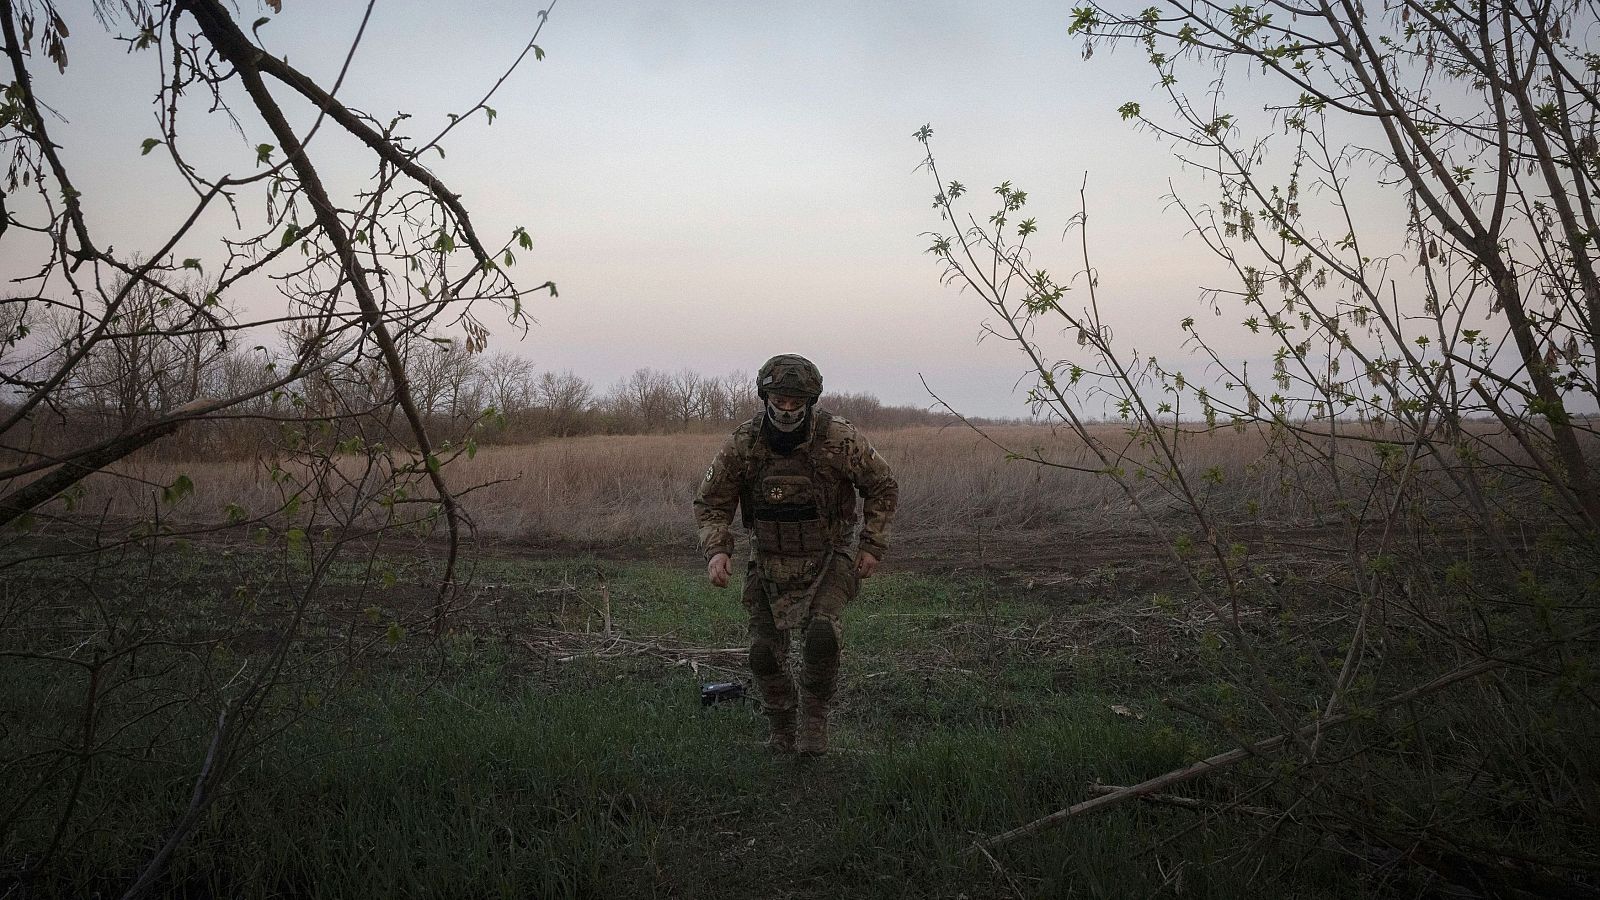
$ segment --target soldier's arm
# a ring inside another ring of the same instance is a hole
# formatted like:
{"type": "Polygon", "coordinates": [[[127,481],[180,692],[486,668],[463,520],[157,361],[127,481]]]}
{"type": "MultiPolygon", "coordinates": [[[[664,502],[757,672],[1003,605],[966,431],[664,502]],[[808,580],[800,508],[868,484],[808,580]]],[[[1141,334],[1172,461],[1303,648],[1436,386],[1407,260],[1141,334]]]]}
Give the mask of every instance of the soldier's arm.
{"type": "Polygon", "coordinates": [[[731,555],[735,546],[731,526],[739,501],[740,488],[744,475],[744,463],[740,449],[739,435],[735,433],[724,445],[706,471],[693,502],[701,550],[708,560],[720,553],[731,555]]]}
{"type": "Polygon", "coordinates": [[[863,519],[859,537],[860,549],[881,560],[888,549],[892,519],[898,504],[898,485],[889,467],[865,437],[856,432],[850,436],[847,446],[846,463],[849,478],[863,498],[863,519]]]}

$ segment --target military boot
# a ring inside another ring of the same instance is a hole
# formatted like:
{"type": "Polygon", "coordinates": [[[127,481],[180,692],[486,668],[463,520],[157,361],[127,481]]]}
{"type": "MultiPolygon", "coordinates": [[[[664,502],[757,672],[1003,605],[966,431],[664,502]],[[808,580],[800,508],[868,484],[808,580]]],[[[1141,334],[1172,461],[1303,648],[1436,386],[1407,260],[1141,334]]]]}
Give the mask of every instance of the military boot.
{"type": "Polygon", "coordinates": [[[801,756],[821,756],[827,752],[827,728],[828,714],[826,705],[812,697],[802,697],[799,730],[795,747],[801,756]]]}
{"type": "Polygon", "coordinates": [[[768,750],[776,754],[794,753],[796,746],[796,714],[794,708],[784,710],[775,710],[766,712],[769,718],[769,735],[765,745],[768,750]]]}

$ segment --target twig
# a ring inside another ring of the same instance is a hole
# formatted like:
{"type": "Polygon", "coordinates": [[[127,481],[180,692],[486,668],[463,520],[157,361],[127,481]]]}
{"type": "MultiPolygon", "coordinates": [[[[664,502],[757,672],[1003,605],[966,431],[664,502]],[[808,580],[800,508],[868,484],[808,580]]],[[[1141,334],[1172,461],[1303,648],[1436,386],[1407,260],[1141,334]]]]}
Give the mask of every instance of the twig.
{"type": "Polygon", "coordinates": [[[122,900],[135,900],[148,895],[172,854],[193,827],[213,796],[214,781],[213,774],[220,753],[230,737],[227,710],[225,706],[219,713],[214,733],[192,791],[189,807],[173,828],[167,839],[148,863],[138,878],[123,895],[122,900]]]}
{"type": "Polygon", "coordinates": [[[1024,900],[1025,895],[1009,872],[1002,866],[988,850],[979,848],[991,865],[1007,882],[1013,891],[1020,900],[1024,900]]]}
{"type": "Polygon", "coordinates": [[[638,656],[652,656],[676,664],[691,660],[700,665],[710,665],[705,659],[748,653],[747,647],[717,647],[709,648],[674,646],[653,641],[642,641],[619,637],[604,638],[597,635],[590,636],[572,632],[545,632],[537,639],[523,639],[523,645],[533,651],[549,654],[566,653],[552,658],[557,662],[564,663],[592,657],[603,658],[638,656]]]}

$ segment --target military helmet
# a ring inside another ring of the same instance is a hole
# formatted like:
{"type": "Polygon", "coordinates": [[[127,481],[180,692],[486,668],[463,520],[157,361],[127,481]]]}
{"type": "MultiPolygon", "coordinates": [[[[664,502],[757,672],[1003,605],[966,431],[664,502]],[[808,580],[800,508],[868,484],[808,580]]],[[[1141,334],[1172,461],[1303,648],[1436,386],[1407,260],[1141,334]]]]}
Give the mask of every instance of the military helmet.
{"type": "Polygon", "coordinates": [[[770,393],[802,397],[814,401],[820,397],[823,383],[821,374],[815,365],[804,357],[793,354],[780,354],[769,359],[760,369],[757,380],[758,396],[765,401],[770,393]]]}

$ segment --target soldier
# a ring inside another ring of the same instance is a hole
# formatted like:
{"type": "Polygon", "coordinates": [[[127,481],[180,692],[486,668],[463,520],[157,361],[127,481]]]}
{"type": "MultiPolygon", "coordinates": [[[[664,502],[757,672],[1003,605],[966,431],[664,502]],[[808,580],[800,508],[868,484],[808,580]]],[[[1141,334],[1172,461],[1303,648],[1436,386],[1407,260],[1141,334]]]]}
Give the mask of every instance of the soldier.
{"type": "Polygon", "coordinates": [[[818,756],[826,751],[828,707],[837,686],[842,630],[839,616],[858,590],[860,578],[870,577],[886,550],[890,524],[899,492],[890,468],[852,424],[815,406],[823,388],[818,369],[804,357],[784,353],[767,361],[758,373],[758,396],[765,402],[761,413],[735,430],[706,472],[693,505],[709,579],[719,589],[729,584],[734,541],[730,528],[736,506],[751,537],[752,552],[744,580],[742,602],[749,615],[749,660],[770,724],[770,749],[818,756]],[[791,630],[800,629],[804,642],[798,695],[799,729],[796,734],[797,692],[787,664],[791,630]],[[857,492],[864,498],[860,536],[854,535],[857,492]]]}

